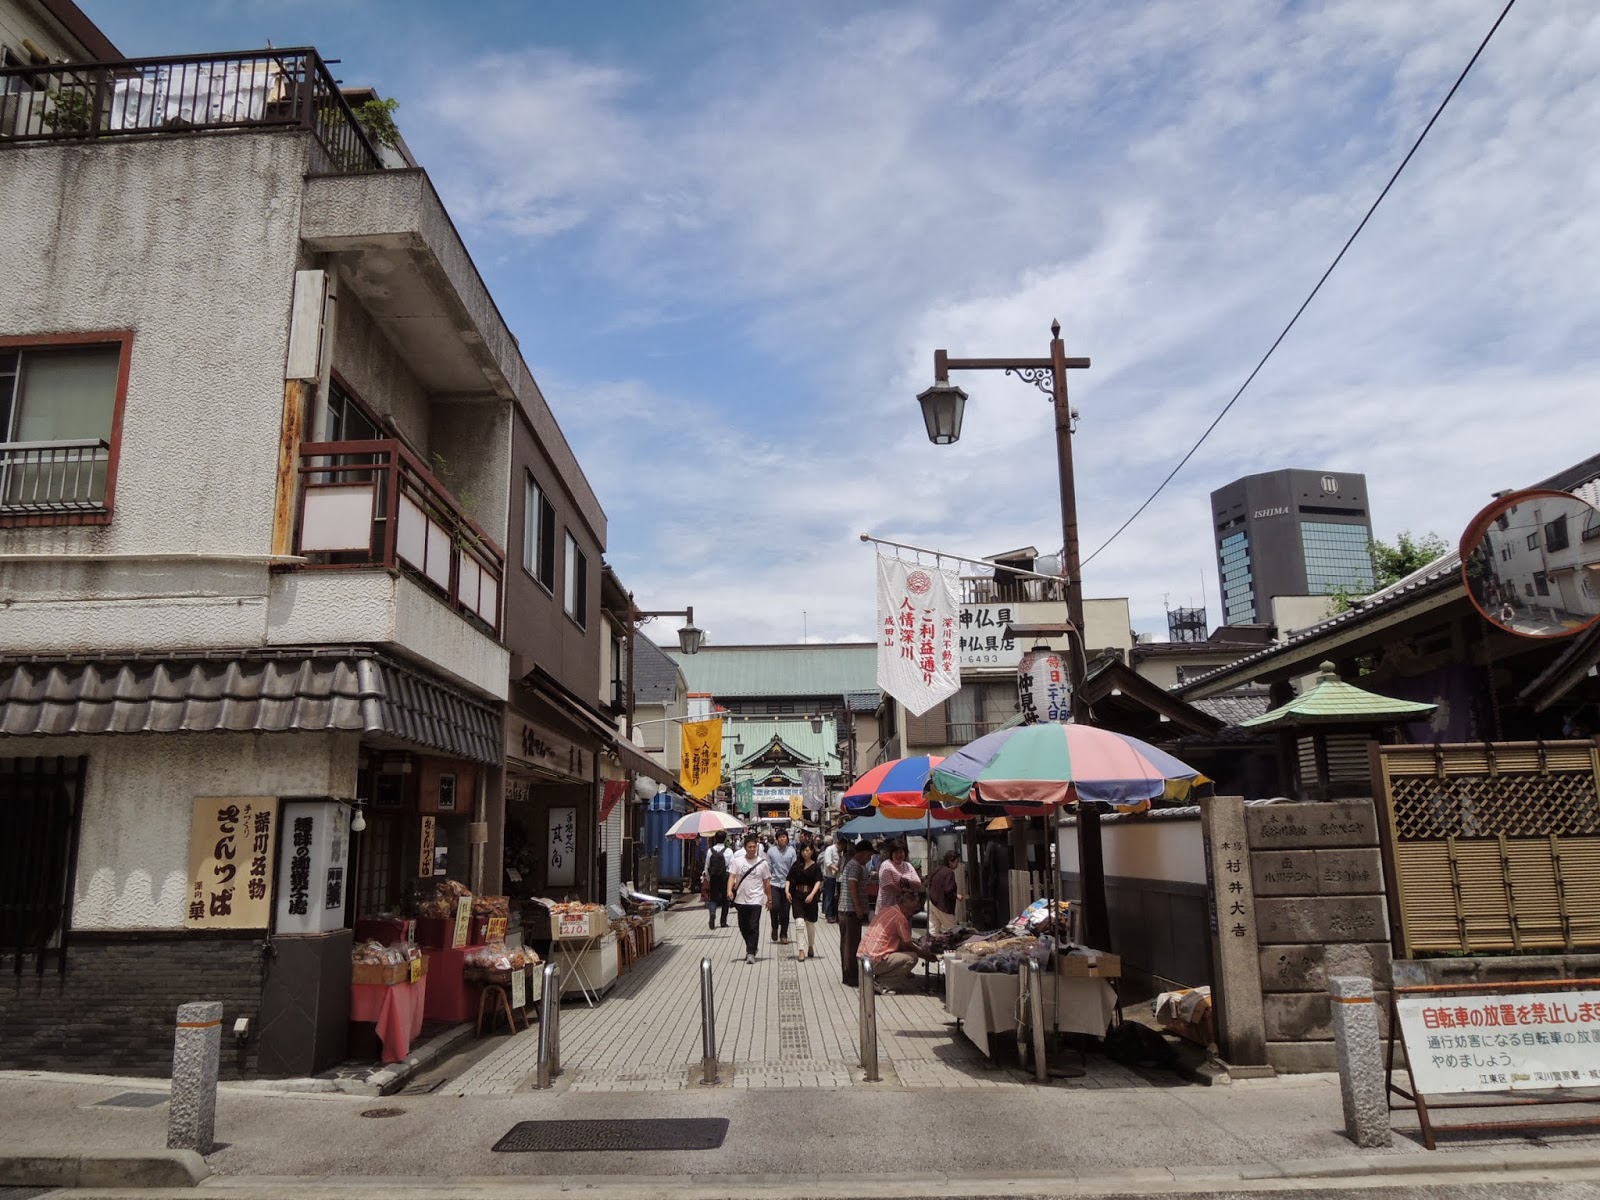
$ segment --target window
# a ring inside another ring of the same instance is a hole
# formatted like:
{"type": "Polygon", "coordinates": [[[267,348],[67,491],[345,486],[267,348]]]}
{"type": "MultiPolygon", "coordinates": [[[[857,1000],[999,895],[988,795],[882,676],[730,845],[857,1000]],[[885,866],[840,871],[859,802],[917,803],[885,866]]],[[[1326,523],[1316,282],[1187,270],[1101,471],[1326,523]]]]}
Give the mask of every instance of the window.
{"type": "Polygon", "coordinates": [[[1366,525],[1303,521],[1301,531],[1308,595],[1328,595],[1345,588],[1364,593],[1371,592],[1375,585],[1370,548],[1370,533],[1366,525]]]}
{"type": "Polygon", "coordinates": [[[1568,528],[1568,517],[1564,514],[1553,521],[1545,524],[1544,528],[1545,546],[1548,551],[1555,552],[1567,549],[1570,543],[1568,528]]]}
{"type": "Polygon", "coordinates": [[[12,956],[19,972],[23,955],[35,956],[37,969],[42,971],[45,953],[61,946],[65,933],[82,803],[85,758],[0,758],[0,817],[6,822],[7,836],[0,839],[0,953],[12,956]]]}
{"type": "Polygon", "coordinates": [[[1531,550],[1539,549],[1540,544],[1540,532],[1536,530],[1528,535],[1526,541],[1526,549],[1531,550]]]}
{"type": "Polygon", "coordinates": [[[566,613],[581,627],[587,628],[588,594],[588,561],[569,530],[565,536],[565,578],[564,605],[566,613]]]}
{"type": "MultiPolygon", "coordinates": [[[[525,481],[523,568],[543,586],[553,593],[555,580],[555,515],[553,506],[529,472],[525,481]]],[[[572,546],[569,534],[569,553],[572,546]]]]}
{"type": "Polygon", "coordinates": [[[128,335],[68,336],[30,345],[24,339],[0,339],[0,515],[10,523],[55,523],[64,519],[109,518],[121,404],[126,386],[128,335]]]}
{"type": "Polygon", "coordinates": [[[1533,578],[1533,586],[1538,596],[1549,596],[1548,582],[1546,572],[1535,572],[1533,578]]]}
{"type": "Polygon", "coordinates": [[[351,392],[336,379],[330,382],[329,391],[326,440],[335,442],[344,441],[370,441],[383,439],[384,434],[377,421],[351,392]]]}

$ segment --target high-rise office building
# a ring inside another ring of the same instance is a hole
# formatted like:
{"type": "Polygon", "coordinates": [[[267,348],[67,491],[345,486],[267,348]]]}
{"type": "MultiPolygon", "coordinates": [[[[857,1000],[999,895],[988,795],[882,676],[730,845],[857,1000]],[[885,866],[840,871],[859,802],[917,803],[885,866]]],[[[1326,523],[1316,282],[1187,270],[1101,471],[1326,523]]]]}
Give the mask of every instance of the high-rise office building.
{"type": "Polygon", "coordinates": [[[1272,597],[1290,595],[1327,595],[1345,587],[1361,593],[1373,588],[1373,567],[1369,547],[1372,536],[1365,477],[1361,474],[1286,469],[1243,477],[1211,493],[1224,623],[1228,625],[1270,622],[1272,597]]]}

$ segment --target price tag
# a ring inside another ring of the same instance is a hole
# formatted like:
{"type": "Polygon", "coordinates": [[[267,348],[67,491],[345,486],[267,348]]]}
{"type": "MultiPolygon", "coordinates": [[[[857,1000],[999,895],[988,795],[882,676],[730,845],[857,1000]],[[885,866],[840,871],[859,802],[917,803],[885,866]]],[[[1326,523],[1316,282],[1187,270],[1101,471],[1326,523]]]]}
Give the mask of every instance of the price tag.
{"type": "Polygon", "coordinates": [[[463,896],[459,898],[452,944],[453,949],[465,947],[468,943],[471,921],[471,898],[463,896]]]}
{"type": "Polygon", "coordinates": [[[508,918],[500,917],[493,917],[488,920],[487,938],[490,943],[503,941],[506,933],[508,918]]]}
{"type": "Polygon", "coordinates": [[[526,968],[519,968],[512,971],[511,982],[511,1003],[513,1008],[519,1010],[525,1008],[527,1003],[526,986],[526,968]]]}
{"type": "Polygon", "coordinates": [[[563,917],[559,924],[558,934],[559,938],[576,938],[587,937],[589,933],[589,924],[586,915],[576,917],[563,917]]]}
{"type": "Polygon", "coordinates": [[[409,982],[415,983],[422,979],[425,966],[425,961],[420,957],[409,961],[409,982]]]}

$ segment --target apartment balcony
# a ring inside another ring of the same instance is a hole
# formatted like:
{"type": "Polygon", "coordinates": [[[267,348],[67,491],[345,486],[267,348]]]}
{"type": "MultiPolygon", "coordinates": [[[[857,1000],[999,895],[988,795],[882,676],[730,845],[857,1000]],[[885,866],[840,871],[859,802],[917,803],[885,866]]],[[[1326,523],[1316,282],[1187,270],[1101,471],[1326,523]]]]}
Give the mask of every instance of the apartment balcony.
{"type": "Polygon", "coordinates": [[[0,443],[0,518],[10,518],[10,524],[28,523],[27,518],[54,519],[107,512],[107,486],[111,457],[109,442],[96,439],[0,443]]]}
{"type": "Polygon", "coordinates": [[[384,159],[354,115],[326,65],[313,48],[298,48],[87,63],[43,64],[0,69],[0,144],[85,141],[181,136],[272,129],[302,129],[312,134],[326,156],[322,168],[333,173],[381,170],[384,159]]]}

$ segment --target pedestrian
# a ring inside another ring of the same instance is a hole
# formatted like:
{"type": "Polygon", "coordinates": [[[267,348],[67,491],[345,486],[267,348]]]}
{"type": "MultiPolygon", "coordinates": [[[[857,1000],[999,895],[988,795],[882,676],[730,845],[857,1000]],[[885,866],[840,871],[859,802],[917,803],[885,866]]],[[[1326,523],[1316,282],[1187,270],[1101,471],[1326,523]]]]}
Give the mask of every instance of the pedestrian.
{"type": "Polygon", "coordinates": [[[820,861],[820,868],[823,880],[822,905],[825,918],[830,923],[838,924],[838,880],[844,857],[844,838],[841,836],[833,841],[823,850],[820,861]]]}
{"type": "Polygon", "coordinates": [[[872,853],[866,864],[866,886],[868,905],[862,914],[864,927],[875,915],[880,884],[879,871],[883,861],[888,857],[885,840],[881,839],[872,846],[872,853]]]}
{"type": "Polygon", "coordinates": [[[790,872],[797,862],[797,852],[790,846],[788,831],[781,830],[777,833],[775,845],[766,852],[771,874],[772,891],[771,918],[771,930],[773,942],[782,945],[789,945],[790,906],[785,886],[790,872]]]}
{"type": "Polygon", "coordinates": [[[815,956],[815,932],[822,886],[822,875],[814,846],[807,842],[800,849],[800,860],[789,872],[785,886],[788,901],[792,908],[797,922],[803,922],[805,933],[805,947],[797,952],[797,961],[802,962],[815,956]]]}
{"type": "Polygon", "coordinates": [[[739,928],[746,946],[746,964],[755,964],[758,947],[763,906],[770,909],[772,900],[771,871],[767,859],[758,853],[759,838],[753,833],[746,833],[744,841],[744,856],[735,858],[729,867],[727,893],[737,911],[739,928]]]}
{"type": "Polygon", "coordinates": [[[984,923],[992,928],[999,928],[1009,923],[1016,914],[1010,910],[1010,872],[1012,860],[1010,848],[1005,834],[998,833],[993,836],[985,849],[983,861],[984,891],[990,911],[984,923]]]}
{"type": "Polygon", "coordinates": [[[859,968],[856,956],[860,941],[864,915],[868,914],[867,881],[866,865],[872,854],[872,844],[864,839],[856,843],[841,872],[839,904],[842,981],[846,986],[858,987],[859,968]]]}
{"type": "Polygon", "coordinates": [[[940,934],[953,931],[957,925],[956,913],[959,894],[959,881],[957,871],[960,855],[956,850],[946,851],[941,866],[935,870],[929,878],[927,887],[929,903],[929,933],[940,934]]]}
{"type": "Polygon", "coordinates": [[[894,994],[908,989],[914,982],[913,971],[918,962],[930,956],[913,941],[909,919],[923,903],[923,895],[919,887],[907,886],[898,890],[895,904],[875,917],[863,936],[859,951],[872,962],[875,989],[880,994],[894,994]]]}
{"type": "Polygon", "coordinates": [[[889,844],[888,855],[878,869],[878,890],[874,912],[874,916],[897,906],[901,890],[908,888],[920,891],[921,880],[916,869],[908,860],[908,848],[905,840],[897,840],[889,844]]]}
{"type": "Polygon", "coordinates": [[[720,927],[727,928],[729,911],[729,893],[727,885],[729,865],[733,856],[731,847],[726,844],[726,833],[718,832],[712,838],[708,850],[705,868],[706,884],[703,890],[708,910],[708,927],[714,930],[718,927],[717,916],[720,911],[720,927]]]}

